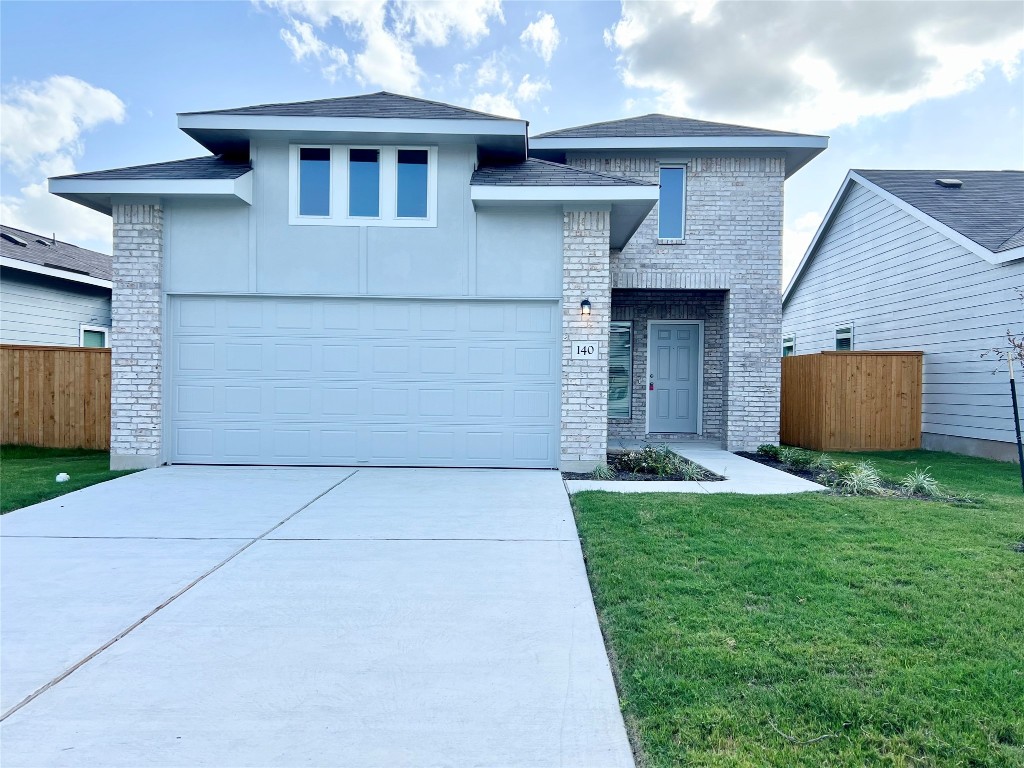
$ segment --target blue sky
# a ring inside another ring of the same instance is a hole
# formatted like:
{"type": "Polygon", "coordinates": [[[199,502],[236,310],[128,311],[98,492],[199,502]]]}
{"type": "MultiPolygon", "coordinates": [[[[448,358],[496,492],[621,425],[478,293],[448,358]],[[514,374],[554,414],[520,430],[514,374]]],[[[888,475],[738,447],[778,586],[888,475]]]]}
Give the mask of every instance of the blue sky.
{"type": "Polygon", "coordinates": [[[1024,87],[1020,71],[1024,46],[1024,5],[1016,2],[716,2],[668,3],[566,2],[548,3],[463,0],[444,2],[273,0],[269,2],[0,2],[3,166],[0,182],[3,222],[109,251],[109,219],[45,194],[45,176],[203,155],[204,151],[176,128],[175,112],[347,95],[385,89],[527,118],[533,132],[656,111],[831,136],[831,148],[786,183],[785,274],[791,272],[849,168],[1021,169],[1024,165],[1024,87]]]}

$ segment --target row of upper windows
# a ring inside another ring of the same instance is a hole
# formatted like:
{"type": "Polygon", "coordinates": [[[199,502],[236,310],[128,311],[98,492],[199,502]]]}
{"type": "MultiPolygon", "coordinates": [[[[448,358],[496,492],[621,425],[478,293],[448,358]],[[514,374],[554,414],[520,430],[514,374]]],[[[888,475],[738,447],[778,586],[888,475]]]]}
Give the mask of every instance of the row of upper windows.
{"type": "MultiPolygon", "coordinates": [[[[292,224],[380,224],[408,226],[429,226],[436,222],[436,150],[432,148],[316,146],[292,147],[292,224]],[[344,194],[343,205],[338,206],[339,190],[344,194]]],[[[659,179],[658,240],[680,241],[685,238],[686,197],[686,165],[667,165],[660,168],[659,179]]]]}
{"type": "Polygon", "coordinates": [[[356,146],[291,146],[291,201],[290,224],[309,224],[387,226],[434,226],[436,222],[436,193],[437,175],[436,148],[430,147],[356,146]]]}
{"type": "MultiPolygon", "coordinates": [[[[852,325],[835,327],[835,351],[854,351],[854,330],[852,325]]],[[[786,334],[783,336],[782,349],[782,357],[792,356],[796,354],[796,339],[794,334],[786,334]]]]}

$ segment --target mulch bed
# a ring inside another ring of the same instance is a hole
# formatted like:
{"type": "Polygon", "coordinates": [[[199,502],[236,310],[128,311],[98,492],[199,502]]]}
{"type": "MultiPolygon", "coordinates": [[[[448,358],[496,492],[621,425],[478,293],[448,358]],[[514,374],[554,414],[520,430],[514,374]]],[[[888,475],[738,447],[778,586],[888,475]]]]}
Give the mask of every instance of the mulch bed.
{"type": "MultiPolygon", "coordinates": [[[[628,471],[618,469],[615,462],[617,457],[616,453],[608,453],[607,458],[607,464],[615,472],[615,476],[606,480],[616,481],[694,481],[691,478],[679,475],[666,475],[662,476],[628,471]]],[[[594,476],[590,473],[562,472],[563,478],[569,480],[595,480],[594,476]]],[[[727,479],[702,467],[705,475],[699,482],[714,482],[727,479]]],[[[687,460],[690,465],[694,463],[687,460]]]]}
{"type": "Polygon", "coordinates": [[[787,473],[812,482],[818,482],[817,478],[820,474],[820,471],[807,469],[796,469],[772,457],[753,452],[737,451],[736,455],[740,456],[758,463],[787,473]]]}

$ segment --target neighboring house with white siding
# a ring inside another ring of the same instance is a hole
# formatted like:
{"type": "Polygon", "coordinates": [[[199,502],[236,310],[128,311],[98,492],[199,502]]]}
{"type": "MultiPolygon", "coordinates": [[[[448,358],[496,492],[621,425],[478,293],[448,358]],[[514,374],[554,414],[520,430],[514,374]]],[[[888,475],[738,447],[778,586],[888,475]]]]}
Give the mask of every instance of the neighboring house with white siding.
{"type": "Polygon", "coordinates": [[[1024,326],[1024,171],[945,171],[851,170],[789,284],[783,296],[783,354],[806,354],[829,350],[920,350],[924,352],[922,447],[1015,461],[1015,434],[1006,369],[981,355],[994,347],[1006,347],[1006,330],[1024,330],[1024,326]]]}
{"type": "Polygon", "coordinates": [[[0,344],[106,347],[110,345],[112,275],[111,256],[59,241],[54,238],[0,225],[0,344]]]}

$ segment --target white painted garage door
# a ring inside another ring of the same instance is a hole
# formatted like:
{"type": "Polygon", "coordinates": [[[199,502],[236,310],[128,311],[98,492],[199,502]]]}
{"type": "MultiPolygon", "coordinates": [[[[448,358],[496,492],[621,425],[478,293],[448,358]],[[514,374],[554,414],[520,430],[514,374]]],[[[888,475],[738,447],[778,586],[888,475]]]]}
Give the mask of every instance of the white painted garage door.
{"type": "Polygon", "coordinates": [[[170,461],[185,463],[261,464],[358,464],[392,466],[556,467],[558,460],[560,325],[557,303],[548,301],[464,301],[207,297],[177,297],[171,301],[170,372],[170,461]]]}

